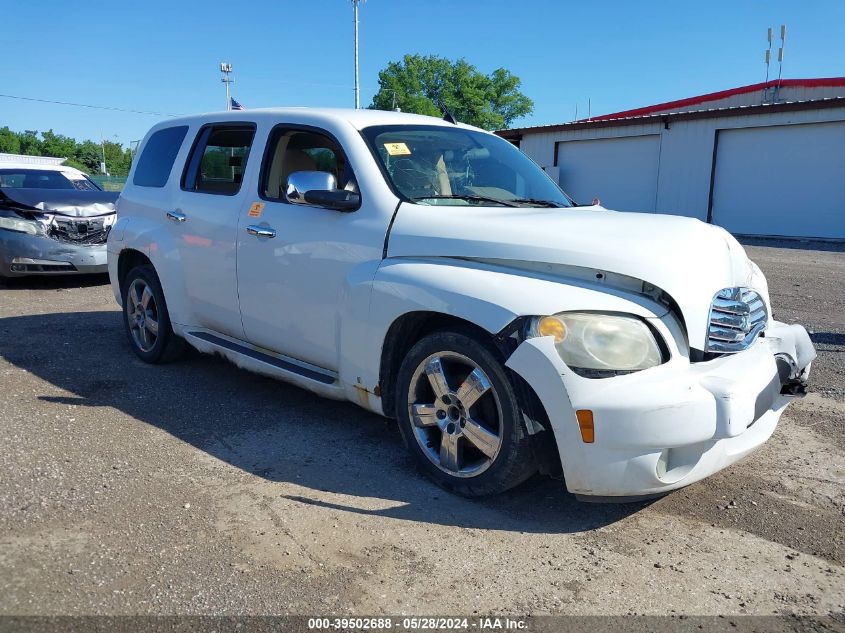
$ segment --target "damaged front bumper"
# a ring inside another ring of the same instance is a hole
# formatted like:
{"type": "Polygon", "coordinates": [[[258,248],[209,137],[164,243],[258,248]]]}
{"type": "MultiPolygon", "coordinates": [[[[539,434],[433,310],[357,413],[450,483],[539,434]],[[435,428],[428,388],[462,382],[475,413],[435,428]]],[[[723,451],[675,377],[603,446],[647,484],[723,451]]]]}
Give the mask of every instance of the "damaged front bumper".
{"type": "Polygon", "coordinates": [[[568,490],[580,496],[622,498],[660,494],[691,484],[732,464],[759,447],[771,436],[786,405],[803,391],[815,352],[805,328],[772,321],[764,334],[746,351],[695,364],[675,344],[678,328],[668,321],[651,319],[670,346],[671,358],[663,365],[635,373],[602,379],[583,378],[572,372],[560,358],[550,337],[529,339],[521,343],[506,364],[533,387],[546,410],[555,435],[568,490]],[[591,410],[594,422],[594,442],[583,442],[576,415],[576,410],[591,410]]]}
{"type": "Polygon", "coordinates": [[[0,276],[11,277],[31,275],[80,274],[107,273],[107,237],[116,219],[115,206],[118,194],[114,192],[69,189],[1,188],[0,193],[0,276]]]}
{"type": "Polygon", "coordinates": [[[35,235],[0,229],[0,276],[13,277],[32,275],[71,274],[98,274],[107,272],[107,257],[106,244],[79,244],[63,241],[44,235],[35,235]]]}

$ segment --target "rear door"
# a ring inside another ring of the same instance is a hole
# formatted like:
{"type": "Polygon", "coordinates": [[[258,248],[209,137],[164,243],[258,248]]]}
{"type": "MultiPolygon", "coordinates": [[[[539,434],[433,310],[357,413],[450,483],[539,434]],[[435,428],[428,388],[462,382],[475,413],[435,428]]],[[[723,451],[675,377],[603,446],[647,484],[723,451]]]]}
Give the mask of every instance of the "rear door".
{"type": "Polygon", "coordinates": [[[250,154],[257,127],[251,123],[211,123],[200,128],[185,167],[175,207],[165,213],[177,247],[186,295],[186,303],[190,308],[192,325],[209,329],[237,338],[244,338],[237,293],[236,266],[236,235],[239,214],[247,192],[242,185],[251,167],[250,154]]]}

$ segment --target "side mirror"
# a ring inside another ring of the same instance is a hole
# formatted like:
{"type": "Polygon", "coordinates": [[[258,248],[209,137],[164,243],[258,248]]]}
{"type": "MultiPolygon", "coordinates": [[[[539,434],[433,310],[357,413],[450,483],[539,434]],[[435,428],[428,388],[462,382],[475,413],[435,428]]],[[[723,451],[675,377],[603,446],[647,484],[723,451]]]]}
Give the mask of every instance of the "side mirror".
{"type": "Polygon", "coordinates": [[[337,189],[336,177],[331,173],[320,171],[299,171],[289,174],[285,197],[288,202],[294,204],[308,204],[321,206],[341,211],[350,211],[356,209],[360,206],[360,195],[356,193],[337,189]]]}
{"type": "Polygon", "coordinates": [[[356,210],[360,205],[361,199],[359,193],[343,190],[313,190],[305,193],[305,201],[311,204],[346,212],[356,210]]]}

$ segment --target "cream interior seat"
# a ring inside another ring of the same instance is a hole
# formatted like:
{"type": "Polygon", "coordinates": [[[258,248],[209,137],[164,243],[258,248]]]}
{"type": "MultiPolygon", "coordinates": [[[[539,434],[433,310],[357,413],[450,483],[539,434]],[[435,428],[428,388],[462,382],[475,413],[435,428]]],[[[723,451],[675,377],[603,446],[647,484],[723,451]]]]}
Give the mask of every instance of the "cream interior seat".
{"type": "Polygon", "coordinates": [[[266,183],[265,195],[272,199],[283,199],[290,174],[299,171],[321,171],[314,157],[299,147],[329,150],[336,157],[338,165],[336,169],[322,169],[334,175],[338,182],[338,187],[355,192],[359,191],[357,185],[340,152],[329,143],[328,139],[314,138],[314,135],[301,132],[291,132],[280,137],[274,151],[266,183]]]}
{"type": "Polygon", "coordinates": [[[268,176],[265,195],[274,199],[279,199],[283,197],[287,186],[287,182],[290,174],[297,171],[309,171],[317,169],[313,158],[303,151],[296,149],[287,149],[292,136],[287,135],[279,139],[276,146],[268,176]]]}
{"type": "Polygon", "coordinates": [[[299,171],[312,171],[316,170],[316,164],[313,158],[301,150],[287,150],[284,155],[281,171],[280,180],[280,187],[283,194],[286,189],[288,179],[291,173],[299,171]]]}

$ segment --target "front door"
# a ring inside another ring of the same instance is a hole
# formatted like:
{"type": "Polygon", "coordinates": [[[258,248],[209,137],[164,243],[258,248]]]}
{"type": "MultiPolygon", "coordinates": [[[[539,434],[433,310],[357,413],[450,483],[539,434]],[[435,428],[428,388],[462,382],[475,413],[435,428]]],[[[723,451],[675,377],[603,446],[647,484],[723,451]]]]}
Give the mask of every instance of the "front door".
{"type": "Polygon", "coordinates": [[[357,190],[357,182],[340,144],[328,134],[311,129],[277,126],[270,135],[260,181],[262,200],[246,206],[238,228],[238,279],[241,314],[247,340],[257,346],[333,371],[338,369],[339,310],[343,302],[344,284],[355,267],[372,265],[380,260],[385,235],[364,208],[348,213],[308,204],[288,203],[285,198],[288,176],[296,171],[324,171],[333,174],[340,189],[357,190]]]}

